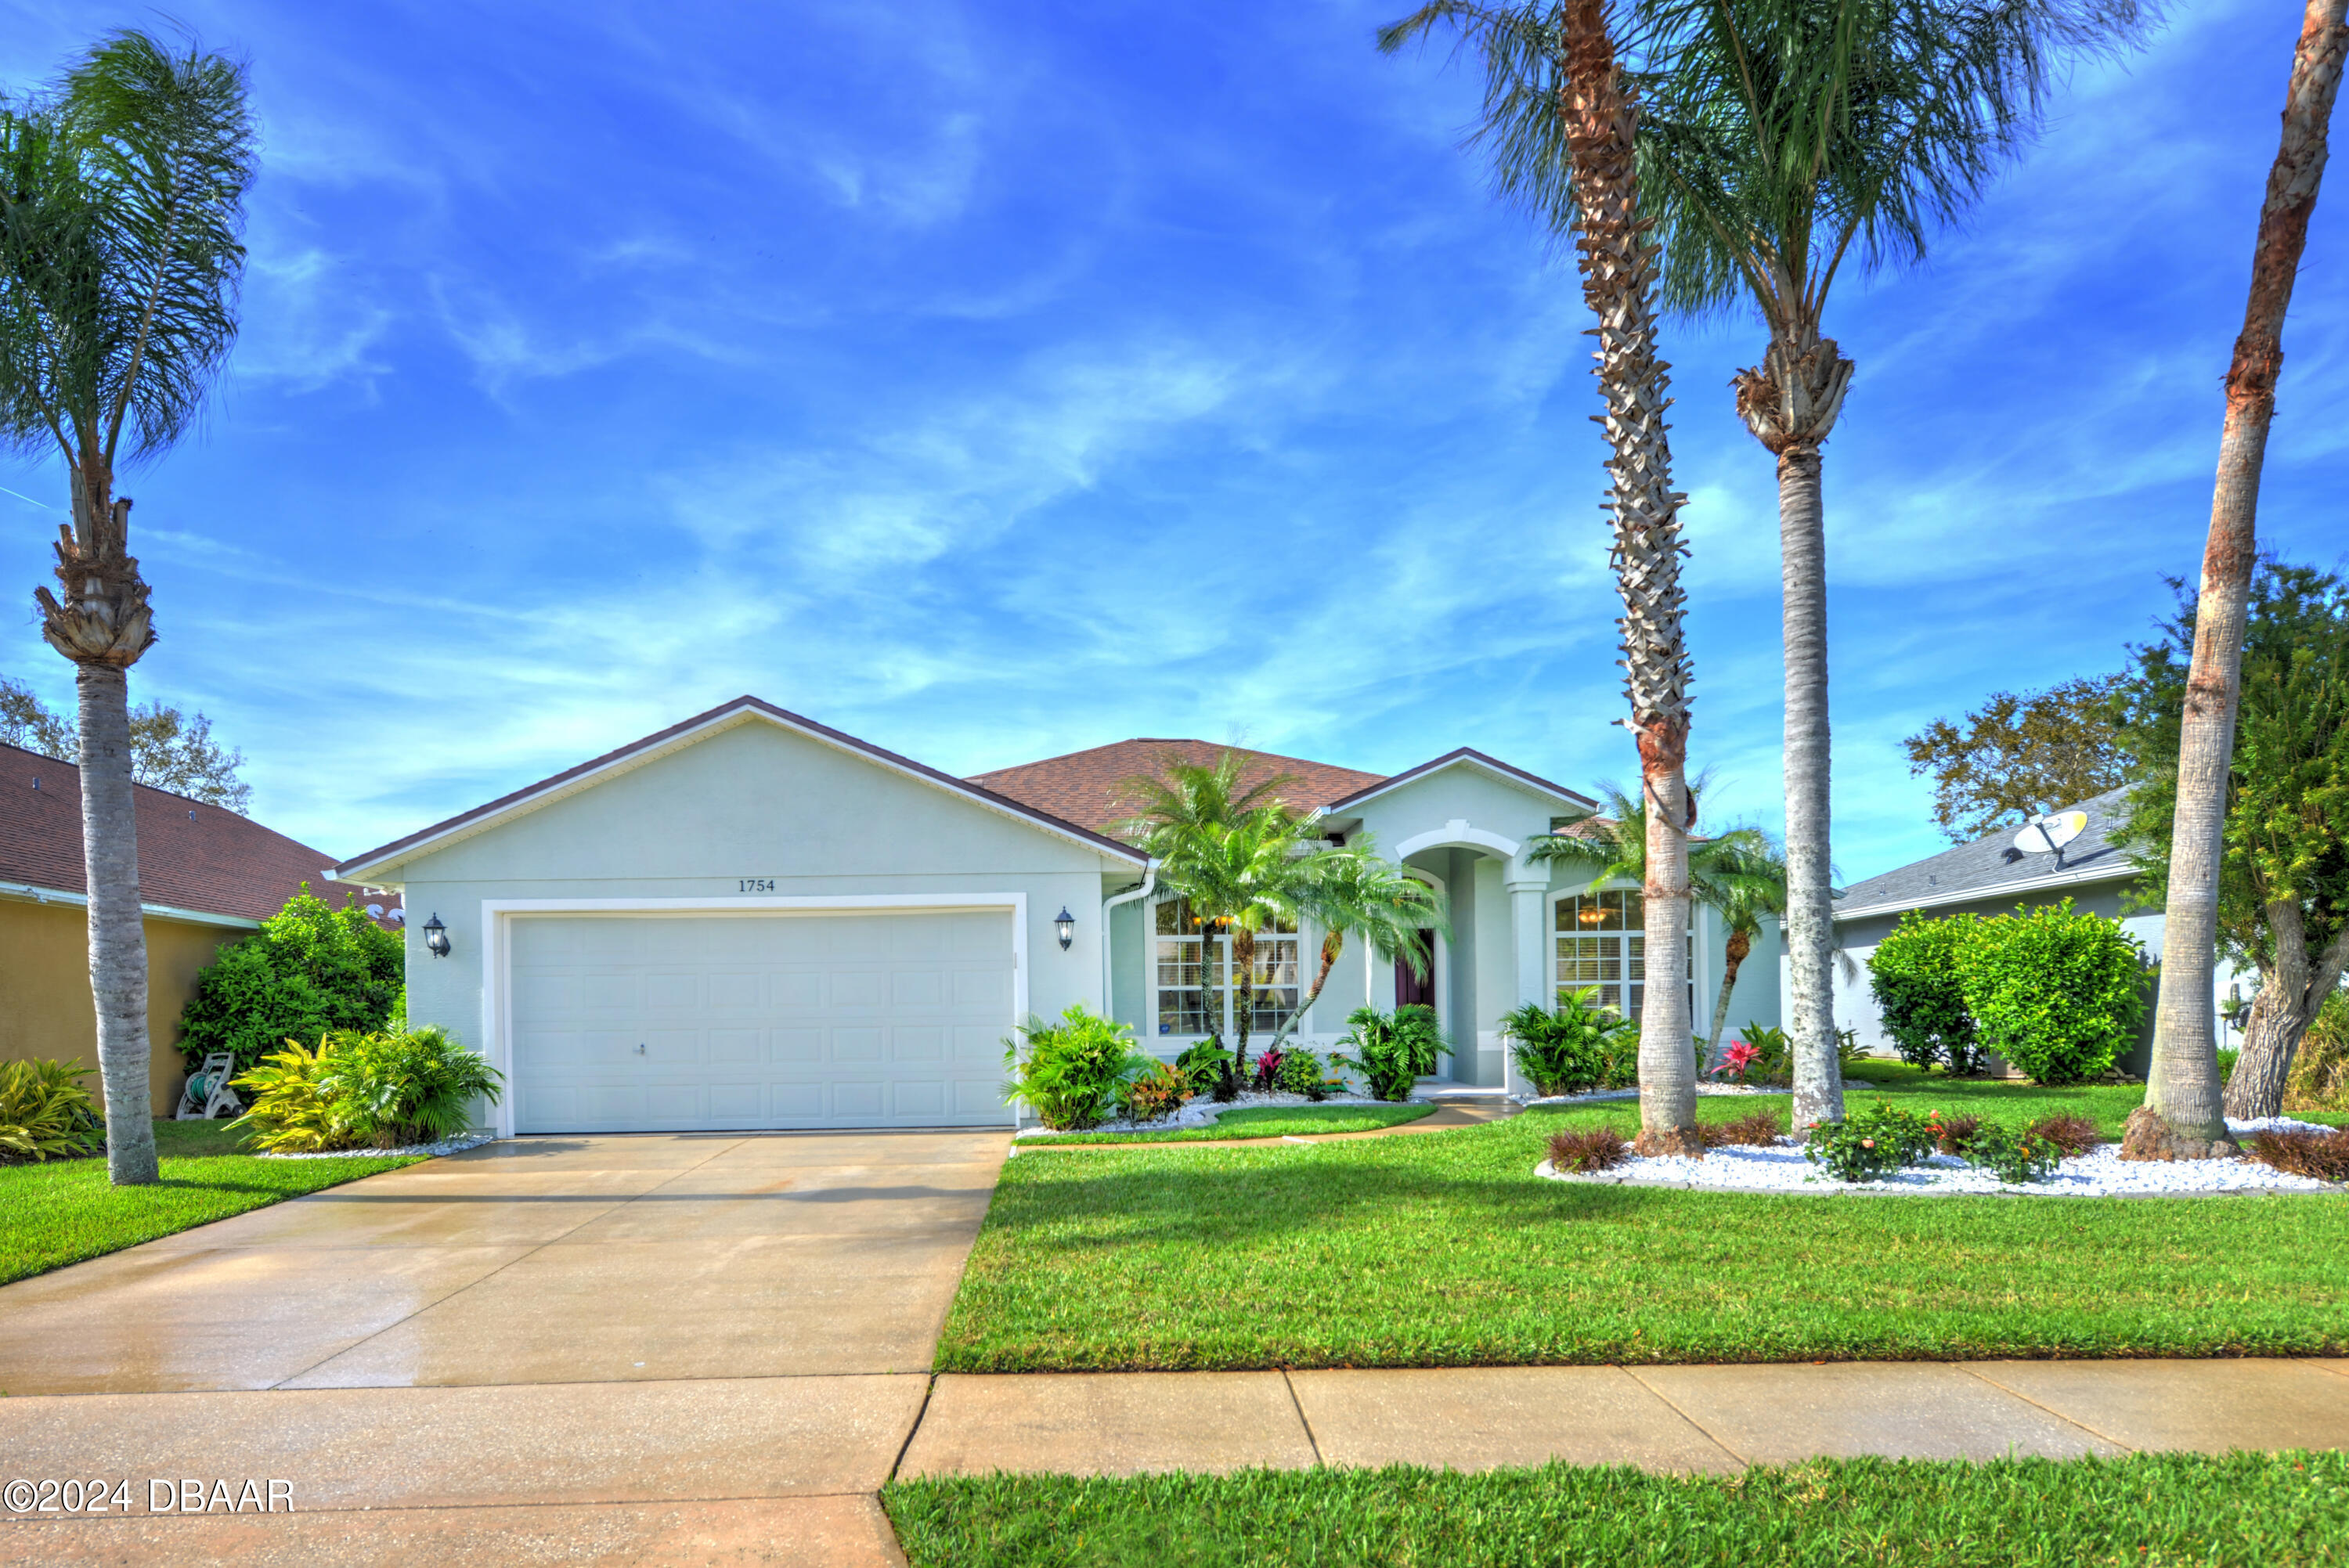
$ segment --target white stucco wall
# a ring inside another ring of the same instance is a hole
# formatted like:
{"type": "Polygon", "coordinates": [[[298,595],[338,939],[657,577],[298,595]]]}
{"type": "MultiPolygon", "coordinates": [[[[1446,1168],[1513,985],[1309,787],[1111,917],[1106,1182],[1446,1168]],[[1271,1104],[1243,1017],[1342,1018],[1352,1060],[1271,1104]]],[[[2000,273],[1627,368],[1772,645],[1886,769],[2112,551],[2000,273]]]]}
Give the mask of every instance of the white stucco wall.
{"type": "Polygon", "coordinates": [[[489,829],[367,876],[405,889],[410,1018],[440,1025],[477,1047],[495,1036],[484,1017],[484,958],[492,944],[486,905],[503,901],[685,900],[722,912],[802,897],[934,897],[941,903],[1021,895],[1026,911],[1024,992],[1029,1011],[1049,1016],[1077,1001],[1102,1006],[1101,907],[1105,890],[1135,881],[1138,865],[839,747],[750,716],[736,724],[489,829]],[[450,930],[451,956],[430,959],[419,928],[436,912],[450,930]],[[1064,905],[1075,917],[1074,943],[1062,952],[1052,922],[1064,905]]]}

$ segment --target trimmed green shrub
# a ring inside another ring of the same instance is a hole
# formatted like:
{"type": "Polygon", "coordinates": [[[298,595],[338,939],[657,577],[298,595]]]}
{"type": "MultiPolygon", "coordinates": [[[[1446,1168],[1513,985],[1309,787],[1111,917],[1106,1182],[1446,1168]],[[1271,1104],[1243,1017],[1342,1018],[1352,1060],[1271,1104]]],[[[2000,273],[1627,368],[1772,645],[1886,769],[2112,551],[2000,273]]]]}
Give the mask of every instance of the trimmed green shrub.
{"type": "Polygon", "coordinates": [[[291,1040],[232,1085],[253,1095],[250,1109],[231,1127],[247,1130],[252,1142],[271,1152],[314,1152],[367,1146],[389,1148],[437,1141],[466,1131],[477,1099],[495,1103],[501,1096],[502,1074],[437,1026],[419,1029],[388,1033],[329,1032],[314,1052],[291,1040]]]}
{"type": "Polygon", "coordinates": [[[1910,910],[1879,944],[1868,960],[1871,990],[1879,1006],[1883,1026],[1903,1060],[1921,1068],[1941,1064],[1956,1074],[1978,1073],[1983,1067],[1975,1020],[1967,1005],[1958,954],[1978,916],[1963,914],[1934,919],[1910,910]]]}
{"type": "Polygon", "coordinates": [[[1839,1123],[1812,1123],[1805,1149],[1806,1158],[1841,1181],[1854,1182],[1874,1181],[1904,1167],[1919,1163],[1937,1147],[1938,1134],[1927,1119],[1880,1099],[1839,1123]]]}
{"type": "Polygon", "coordinates": [[[1368,1006],[1357,1008],[1348,1018],[1349,1032],[1339,1043],[1350,1048],[1352,1055],[1332,1053],[1330,1064],[1361,1073],[1372,1099],[1398,1102],[1407,1099],[1417,1078],[1433,1073],[1444,1047],[1433,1008],[1421,1004],[1407,1004],[1386,1015],[1368,1006]]]}
{"type": "Polygon", "coordinates": [[[1971,922],[1957,954],[1966,1008],[1974,1019],[1982,1047],[1996,1051],[2038,1083],[2054,1086],[2081,1083],[2103,1076],[2134,1042],[2145,1008],[2146,958],[2139,944],[2116,921],[2074,911],[2069,898],[2060,904],[1971,922]]]}
{"type": "Polygon", "coordinates": [[[1303,1095],[1315,1102],[1327,1099],[1330,1091],[1328,1066],[1312,1052],[1292,1046],[1282,1050],[1271,1086],[1279,1091],[1303,1095]]]}
{"type": "Polygon", "coordinates": [[[1028,1105],[1049,1130],[1064,1130],[1089,1129],[1102,1120],[1126,1081],[1153,1064],[1133,1052],[1129,1026],[1092,1014],[1082,1003],[1074,1003],[1051,1023],[1036,1017],[1019,1028],[1019,1037],[1006,1041],[1005,1064],[1011,1076],[1006,1102],[1028,1105]]]}
{"type": "Polygon", "coordinates": [[[1636,1071],[1637,1025],[1595,1005],[1598,987],[1588,985],[1572,993],[1554,1010],[1528,1002],[1504,1015],[1500,1024],[1518,1068],[1542,1096],[1578,1094],[1606,1084],[1612,1061],[1628,1047],[1636,1071]]]}
{"type": "Polygon", "coordinates": [[[90,1095],[79,1081],[91,1071],[61,1060],[16,1060],[0,1064],[0,1163],[34,1162],[98,1154],[103,1148],[103,1123],[90,1095]]]}
{"type": "Polygon", "coordinates": [[[257,932],[222,951],[198,976],[196,991],[182,1014],[181,1049],[191,1070],[209,1051],[233,1051],[238,1072],[249,1071],[288,1040],[317,1040],[331,1031],[377,1032],[394,1027],[404,1008],[404,960],[401,936],[378,926],[359,909],[335,910],[305,890],[307,884],[257,932]]]}

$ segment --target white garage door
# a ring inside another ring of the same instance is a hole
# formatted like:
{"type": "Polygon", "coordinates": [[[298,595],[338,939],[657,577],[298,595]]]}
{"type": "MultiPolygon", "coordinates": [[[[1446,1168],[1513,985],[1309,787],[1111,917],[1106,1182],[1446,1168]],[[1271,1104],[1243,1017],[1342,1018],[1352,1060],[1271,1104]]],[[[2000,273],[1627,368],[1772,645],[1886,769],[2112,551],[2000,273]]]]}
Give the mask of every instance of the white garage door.
{"type": "Polygon", "coordinates": [[[532,916],[514,919],[511,934],[512,1088],[519,1132],[667,1130],[1009,1124],[1003,1099],[1002,1042],[1013,1024],[1014,952],[1009,911],[692,916],[532,916]]]}

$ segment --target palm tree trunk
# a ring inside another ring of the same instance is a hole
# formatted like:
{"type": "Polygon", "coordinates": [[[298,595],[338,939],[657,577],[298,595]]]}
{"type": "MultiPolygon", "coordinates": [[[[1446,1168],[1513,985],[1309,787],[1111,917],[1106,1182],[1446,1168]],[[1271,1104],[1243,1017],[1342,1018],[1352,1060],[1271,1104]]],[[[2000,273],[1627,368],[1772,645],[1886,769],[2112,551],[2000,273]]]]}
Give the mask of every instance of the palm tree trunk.
{"type": "Polygon", "coordinates": [[[1750,934],[1742,930],[1732,930],[1724,947],[1724,973],[1719,991],[1707,1044],[1708,1055],[1717,1060],[1735,982],[1743,963],[1752,951],[1750,934]]]}
{"type": "Polygon", "coordinates": [[[159,1176],[150,1101],[147,964],[140,891],[125,671],[106,665],[78,665],[79,771],[87,890],[89,965],[105,1114],[109,1179],[117,1185],[152,1183],[159,1176]]]}
{"type": "Polygon", "coordinates": [[[1236,924],[1229,933],[1230,992],[1234,999],[1235,1056],[1229,1068],[1235,1088],[1245,1088],[1247,1080],[1247,1059],[1254,1002],[1255,933],[1236,924]]]}
{"type": "Polygon", "coordinates": [[[1343,947],[1343,933],[1332,931],[1326,934],[1320,949],[1319,966],[1310,989],[1301,998],[1299,1005],[1287,1017],[1274,1037],[1265,1048],[1268,1052],[1279,1049],[1320,995],[1343,947]]]}
{"type": "Polygon", "coordinates": [[[146,585],[126,547],[130,500],[111,496],[111,464],[95,452],[70,469],[72,525],[60,527],[55,575],[63,597],[36,589],[45,640],[77,666],[79,755],[89,961],[111,1181],[117,1185],[152,1184],[159,1175],[151,1118],[146,954],[140,890],[126,671],[154,641],[146,585]]]}
{"type": "Polygon", "coordinates": [[[1785,671],[1784,754],[1787,879],[1786,929],[1790,986],[1789,1027],[1794,1089],[1793,1126],[1843,1120],[1844,1108],[1833,1016],[1831,982],[1832,913],[1830,833],[1830,751],[1827,691],[1825,548],[1820,452],[1813,441],[1790,446],[1779,454],[1785,671]]]}
{"type": "Polygon", "coordinates": [[[2349,40],[2344,19],[2349,0],[2309,0],[2287,95],[2280,149],[2271,169],[2259,222],[2246,316],[2226,381],[2226,408],[2212,511],[2195,614],[2195,636],[2183,716],[2155,1036],[2145,1105],[2130,1117],[2124,1156],[2169,1159],[2234,1151],[2223,1121],[2216,1056],[2214,966],[2227,791],[2240,692],[2240,654],[2256,549],[2257,499],[2282,359],[2281,334],[2326,158],[2328,125],[2349,40]]]}
{"type": "Polygon", "coordinates": [[[2310,961],[2302,912],[2296,901],[2274,901],[2268,905],[2267,919],[2275,949],[2244,1032],[2244,1042],[2233,1072],[2224,1086],[2224,1113],[2229,1118],[2248,1120],[2282,1115],[2284,1090],[2294,1055],[2326,996],[2338,987],[2345,966],[2349,966],[2349,925],[2344,925],[2321,954],[2310,961]]]}
{"type": "Polygon", "coordinates": [[[1703,1146],[1695,1126],[1695,1078],[1687,962],[1690,903],[1687,841],[1690,815],[1685,779],[1690,669],[1683,634],[1684,593],[1678,578],[1683,552],[1664,414],[1671,403],[1651,297],[1657,254],[1639,217],[1634,138],[1637,113],[1619,76],[1604,0],[1568,0],[1560,12],[1559,106],[1576,203],[1578,263],[1584,297],[1598,320],[1596,366],[1609,449],[1615,568],[1625,613],[1620,622],[1630,726],[1640,748],[1646,804],[1644,996],[1640,1048],[1640,1152],[1702,1156],[1703,1146]]]}

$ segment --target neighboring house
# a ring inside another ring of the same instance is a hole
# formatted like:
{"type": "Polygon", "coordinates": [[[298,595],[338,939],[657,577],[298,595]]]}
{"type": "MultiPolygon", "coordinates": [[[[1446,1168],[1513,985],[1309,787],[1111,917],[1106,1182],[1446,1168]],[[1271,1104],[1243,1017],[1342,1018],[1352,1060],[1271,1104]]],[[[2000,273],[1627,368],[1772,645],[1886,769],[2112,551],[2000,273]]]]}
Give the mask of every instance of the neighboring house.
{"type": "MultiPolygon", "coordinates": [[[[332,904],[365,897],[360,889],[335,887],[327,855],[218,806],[143,786],[133,786],[148,966],[151,1097],[157,1116],[171,1113],[184,1074],[177,1045],[180,1019],[199,975],[220,946],[254,930],[306,883],[332,904]]],[[[76,766],[18,748],[0,749],[0,1059],[74,1058],[95,1069],[95,1015],[89,982],[79,778],[76,766]]]]}
{"type": "MultiPolygon", "coordinates": [[[[960,779],[747,696],[346,862],[338,876],[405,891],[411,1019],[447,1026],[509,1077],[498,1122],[502,1132],[1005,1124],[1003,1042],[1019,1021],[1081,1003],[1130,1023],[1143,1046],[1169,1059],[1212,1026],[1230,1036],[1232,989],[1222,982],[1221,938],[1201,936],[1177,904],[1154,902],[1146,856],[1104,830],[1125,813],[1120,785],[1174,754],[1206,761],[1224,748],[1194,740],[1135,740],[960,779]],[[449,956],[429,957],[423,925],[437,913],[447,930],[449,956]]],[[[1498,1016],[1523,999],[1551,999],[1559,983],[1602,985],[1619,1006],[1638,1007],[1643,981],[1635,890],[1587,891],[1522,857],[1526,840],[1589,813],[1587,797],[1464,748],[1392,777],[1250,752],[1257,767],[1300,776],[1286,793],[1334,839],[1371,832],[1381,851],[1450,894],[1453,925],[1424,992],[1458,1048],[1444,1071],[1462,1083],[1503,1084],[1498,1016]]],[[[1415,984],[1355,945],[1300,1030],[1317,1046],[1334,1042],[1353,1006],[1415,999],[1415,984]]],[[[1321,937],[1310,931],[1268,934],[1291,1006],[1321,937]]],[[[1754,1016],[1776,1016],[1775,965],[1765,954],[1739,986],[1754,1016]]],[[[1720,933],[1700,927],[1696,987],[1704,1015],[1720,972],[1720,933]]],[[[1284,1011],[1277,1001],[1255,1019],[1262,1039],[1284,1011]]]]}
{"type": "MultiPolygon", "coordinates": [[[[2139,867],[2112,839],[2125,820],[2125,789],[2116,789],[2066,809],[2086,818],[2075,838],[2050,850],[2036,833],[2010,828],[1843,889],[1835,904],[1834,1014],[1837,1026],[1853,1029],[1861,1046],[1887,1055],[1894,1049],[1870,987],[1868,959],[1905,913],[1915,911],[1937,917],[1966,913],[1991,915],[2058,904],[2069,897],[2075,910],[2116,919],[2156,962],[2162,954],[2165,915],[2134,907],[2127,896],[2139,867]]],[[[2118,1064],[2124,1071],[2143,1076],[2150,1040],[2150,1006],[2137,1048],[2118,1064]]],[[[2230,985],[2240,982],[2221,959],[2218,973],[2218,998],[2225,1004],[2230,985]]]]}

